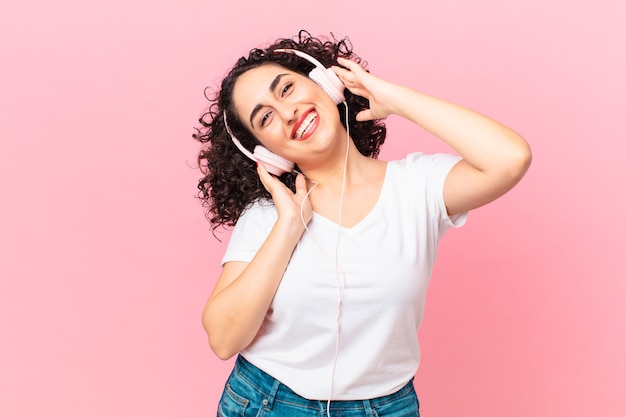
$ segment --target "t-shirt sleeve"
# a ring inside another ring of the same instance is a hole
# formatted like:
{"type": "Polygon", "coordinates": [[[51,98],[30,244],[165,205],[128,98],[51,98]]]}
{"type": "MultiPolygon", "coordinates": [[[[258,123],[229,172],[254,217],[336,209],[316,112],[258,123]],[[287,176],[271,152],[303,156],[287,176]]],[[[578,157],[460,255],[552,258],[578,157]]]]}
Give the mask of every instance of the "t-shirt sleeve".
{"type": "Polygon", "coordinates": [[[256,202],[244,211],[238,220],[231,235],[226,251],[222,260],[222,265],[230,261],[237,261],[250,262],[268,236],[270,231],[277,219],[277,213],[275,208],[272,203],[266,202],[256,202]]]}
{"type": "Polygon", "coordinates": [[[407,160],[409,168],[417,181],[421,182],[419,189],[423,190],[430,213],[437,217],[440,230],[440,234],[451,227],[457,228],[463,226],[467,219],[467,212],[451,216],[448,215],[443,195],[444,184],[448,174],[451,170],[462,158],[456,155],[439,153],[435,154],[414,153],[407,156],[407,160]]]}

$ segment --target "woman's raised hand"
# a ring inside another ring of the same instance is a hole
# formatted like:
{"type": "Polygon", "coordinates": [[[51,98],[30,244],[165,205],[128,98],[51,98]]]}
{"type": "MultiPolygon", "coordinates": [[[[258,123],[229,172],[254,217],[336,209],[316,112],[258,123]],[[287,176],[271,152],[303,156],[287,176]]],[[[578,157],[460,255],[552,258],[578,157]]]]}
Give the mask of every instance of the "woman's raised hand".
{"type": "Polygon", "coordinates": [[[312,216],[312,207],[310,201],[306,196],[308,190],[305,178],[303,174],[298,174],[295,182],[296,192],[294,193],[288,188],[278,179],[270,174],[262,163],[259,163],[257,169],[259,176],[264,187],[271,195],[279,216],[279,220],[282,219],[290,221],[295,221],[303,226],[309,222],[312,216]],[[303,218],[304,224],[301,223],[303,218]]]}
{"type": "Polygon", "coordinates": [[[305,229],[304,225],[311,219],[312,209],[310,201],[306,199],[307,185],[303,175],[299,174],[296,180],[296,192],[294,193],[279,180],[271,175],[260,162],[256,170],[264,186],[271,195],[278,212],[278,219],[274,224],[267,237],[250,262],[234,261],[226,262],[214,289],[205,307],[203,314],[203,324],[208,334],[211,347],[220,358],[227,359],[246,348],[254,339],[259,331],[289,262],[293,251],[305,229]],[[300,219],[301,204],[304,222],[300,219]]]}
{"type": "Polygon", "coordinates": [[[381,119],[395,112],[393,108],[393,102],[394,90],[402,87],[386,81],[367,72],[357,63],[348,59],[338,57],[338,63],[347,68],[347,69],[335,66],[331,67],[349,91],[356,95],[361,96],[369,100],[370,108],[359,112],[356,117],[358,121],[381,119]]]}

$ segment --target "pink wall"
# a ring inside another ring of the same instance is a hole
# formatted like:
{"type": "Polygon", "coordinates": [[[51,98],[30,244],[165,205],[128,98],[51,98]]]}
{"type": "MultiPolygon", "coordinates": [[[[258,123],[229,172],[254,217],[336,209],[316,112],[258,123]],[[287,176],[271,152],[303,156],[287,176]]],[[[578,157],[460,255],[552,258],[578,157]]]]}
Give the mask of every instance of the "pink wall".
{"type": "MultiPolygon", "coordinates": [[[[216,276],[224,246],[212,238],[193,191],[199,171],[192,169],[197,148],[190,135],[204,104],[202,88],[217,83],[232,62],[251,47],[305,28],[317,34],[349,35],[376,74],[477,109],[515,127],[532,143],[535,163],[524,181],[504,199],[471,214],[468,226],[445,237],[431,291],[421,337],[424,359],[416,381],[424,416],[625,416],[626,348],[624,189],[626,62],[626,3],[620,0],[436,1],[404,0],[295,3],[289,1],[251,2],[245,14],[241,3],[189,0],[169,2],[111,0],[101,3],[68,1],[8,2],[0,7],[0,213],[0,416],[212,416],[230,365],[213,357],[200,324],[201,309],[216,276]]],[[[392,116],[384,157],[391,158],[415,150],[447,150],[416,128],[392,116]]]]}

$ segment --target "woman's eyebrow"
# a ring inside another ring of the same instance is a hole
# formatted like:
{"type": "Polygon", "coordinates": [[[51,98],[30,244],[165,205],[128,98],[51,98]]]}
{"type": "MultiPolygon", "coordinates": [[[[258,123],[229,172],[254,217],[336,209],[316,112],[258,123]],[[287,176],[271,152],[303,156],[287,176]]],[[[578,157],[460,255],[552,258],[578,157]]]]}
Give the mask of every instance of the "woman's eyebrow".
{"type": "MultiPolygon", "coordinates": [[[[279,83],[282,77],[287,75],[289,75],[285,73],[281,73],[276,76],[272,81],[269,86],[269,92],[273,94],[279,83]]],[[[261,104],[257,104],[252,111],[250,117],[249,122],[250,120],[250,125],[253,126],[253,119],[263,106],[261,104]]]]}

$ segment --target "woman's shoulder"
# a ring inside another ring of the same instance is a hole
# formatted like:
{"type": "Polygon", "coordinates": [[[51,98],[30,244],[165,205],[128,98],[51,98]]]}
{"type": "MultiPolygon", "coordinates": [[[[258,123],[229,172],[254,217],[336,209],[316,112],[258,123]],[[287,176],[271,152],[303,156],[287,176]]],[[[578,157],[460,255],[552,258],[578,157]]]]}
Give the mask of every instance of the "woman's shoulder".
{"type": "Polygon", "coordinates": [[[268,234],[278,217],[275,207],[270,200],[256,200],[245,208],[234,227],[230,239],[229,248],[249,247],[259,246],[268,234]]]}
{"type": "Polygon", "coordinates": [[[247,222],[253,221],[256,222],[275,221],[277,218],[277,211],[272,201],[268,199],[257,199],[248,205],[243,211],[237,222],[237,225],[247,222]]]}

